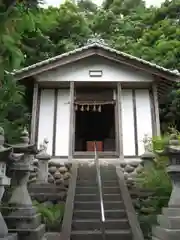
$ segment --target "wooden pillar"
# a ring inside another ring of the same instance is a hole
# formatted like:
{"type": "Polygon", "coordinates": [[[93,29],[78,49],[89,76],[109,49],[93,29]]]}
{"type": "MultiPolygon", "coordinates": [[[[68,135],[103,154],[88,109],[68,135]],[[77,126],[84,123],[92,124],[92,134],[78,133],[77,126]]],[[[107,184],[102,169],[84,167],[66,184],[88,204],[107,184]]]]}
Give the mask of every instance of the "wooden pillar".
{"type": "Polygon", "coordinates": [[[160,131],[160,123],[159,108],[159,103],[158,96],[157,85],[158,84],[154,83],[152,85],[152,91],[153,97],[154,107],[155,123],[155,132],[156,136],[160,136],[161,132],[160,131]]]}
{"type": "Polygon", "coordinates": [[[119,144],[119,152],[120,160],[123,160],[124,159],[123,148],[123,138],[122,123],[122,107],[121,103],[122,99],[122,94],[121,83],[118,82],[117,85],[117,109],[118,115],[117,113],[118,119],[115,120],[118,121],[118,128],[119,144]]]}
{"type": "Polygon", "coordinates": [[[55,156],[56,154],[56,135],[57,119],[57,109],[58,105],[57,107],[58,101],[58,89],[55,89],[54,94],[54,116],[53,131],[53,135],[52,150],[52,155],[55,156]]]}
{"type": "Polygon", "coordinates": [[[36,140],[36,134],[37,126],[36,128],[37,123],[38,107],[38,96],[39,92],[38,83],[34,83],[33,96],[32,110],[31,125],[31,132],[30,137],[31,135],[30,139],[31,143],[34,143],[36,140]]]}
{"type": "Polygon", "coordinates": [[[74,142],[74,133],[75,135],[74,128],[74,82],[71,82],[70,85],[70,119],[69,134],[69,161],[73,160],[72,159],[73,154],[74,142]]]}

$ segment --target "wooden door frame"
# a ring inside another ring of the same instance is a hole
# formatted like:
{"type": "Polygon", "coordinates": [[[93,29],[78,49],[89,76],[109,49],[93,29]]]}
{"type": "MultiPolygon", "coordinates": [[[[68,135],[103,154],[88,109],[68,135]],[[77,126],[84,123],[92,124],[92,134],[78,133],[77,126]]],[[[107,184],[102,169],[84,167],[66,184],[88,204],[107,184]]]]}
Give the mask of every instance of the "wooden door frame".
{"type": "MultiPolygon", "coordinates": [[[[88,157],[93,158],[94,156],[94,152],[85,152],[83,151],[79,152],[75,151],[75,136],[76,116],[74,103],[75,97],[75,88],[73,84],[73,90],[70,91],[73,93],[73,100],[71,97],[71,107],[72,105],[71,112],[71,117],[70,122],[72,134],[71,133],[70,139],[72,148],[71,155],[73,158],[78,157],[88,157]]],[[[114,113],[115,135],[115,148],[116,150],[112,152],[111,151],[107,152],[99,152],[99,156],[103,158],[114,157],[118,158],[120,154],[119,141],[120,143],[119,136],[119,123],[118,118],[119,114],[118,113],[119,109],[118,98],[118,91],[117,87],[113,89],[116,91],[116,96],[114,108],[114,113]]],[[[71,96],[72,98],[72,93],[71,96]]]]}

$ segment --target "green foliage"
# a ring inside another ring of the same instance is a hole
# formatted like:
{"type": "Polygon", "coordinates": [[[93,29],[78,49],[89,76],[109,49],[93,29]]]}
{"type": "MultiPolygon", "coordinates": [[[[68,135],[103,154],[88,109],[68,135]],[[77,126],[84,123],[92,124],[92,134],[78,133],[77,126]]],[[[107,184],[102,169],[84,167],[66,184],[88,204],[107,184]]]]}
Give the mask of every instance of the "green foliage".
{"type": "Polygon", "coordinates": [[[42,203],[39,203],[36,201],[33,202],[34,205],[37,209],[38,213],[40,213],[42,218],[43,223],[46,224],[46,230],[49,231],[60,231],[61,221],[62,223],[64,212],[64,204],[58,204],[46,205],[42,203]]]}
{"type": "Polygon", "coordinates": [[[165,167],[162,167],[162,164],[161,167],[153,167],[143,171],[144,172],[140,174],[139,177],[141,180],[139,183],[140,187],[153,190],[157,196],[170,196],[170,195],[172,188],[170,179],[165,169],[165,167]]]}
{"type": "MultiPolygon", "coordinates": [[[[20,16],[22,15],[22,9],[24,9],[23,5],[16,6],[15,1],[9,1],[9,5],[5,5],[0,2],[0,18],[1,22],[0,29],[0,78],[1,82],[0,95],[0,125],[5,129],[6,139],[9,143],[13,143],[18,140],[20,133],[21,129],[28,123],[27,109],[24,103],[24,87],[17,85],[16,81],[14,80],[12,72],[20,67],[24,60],[24,56],[20,48],[21,44],[21,34],[23,34],[23,29],[22,24],[20,20],[20,16]]],[[[26,19],[28,19],[27,14],[26,19]]]]}
{"type": "MultiPolygon", "coordinates": [[[[154,167],[148,169],[144,169],[144,171],[140,173],[137,179],[138,179],[137,186],[143,189],[149,190],[151,192],[148,197],[147,199],[141,198],[138,199],[136,205],[136,210],[137,210],[140,223],[145,238],[150,240],[152,238],[151,234],[152,226],[156,224],[157,222],[157,215],[161,213],[163,207],[167,206],[172,189],[172,186],[170,178],[167,173],[166,171],[166,167],[168,160],[166,156],[157,156],[154,167]]],[[[163,149],[164,147],[164,142],[166,142],[166,139],[162,139],[162,142],[159,138],[158,140],[158,144],[155,146],[159,149],[163,149]]]]}
{"type": "Polygon", "coordinates": [[[169,135],[167,134],[163,136],[161,136],[153,137],[152,142],[153,146],[153,150],[156,151],[161,151],[165,150],[165,148],[167,145],[169,141],[169,135]]]}
{"type": "Polygon", "coordinates": [[[5,82],[2,85],[0,89],[0,126],[4,128],[6,141],[10,143],[14,143],[18,141],[20,136],[20,134],[24,126],[27,124],[28,120],[28,116],[26,107],[22,104],[24,100],[24,87],[16,84],[11,75],[7,75],[4,79],[5,82]]]}

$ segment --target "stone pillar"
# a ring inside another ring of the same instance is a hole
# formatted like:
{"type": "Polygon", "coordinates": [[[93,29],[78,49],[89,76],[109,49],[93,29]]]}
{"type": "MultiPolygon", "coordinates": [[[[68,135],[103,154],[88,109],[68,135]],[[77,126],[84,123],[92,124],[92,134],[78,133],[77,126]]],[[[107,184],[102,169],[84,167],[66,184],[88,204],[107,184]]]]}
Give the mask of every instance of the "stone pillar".
{"type": "Polygon", "coordinates": [[[10,167],[11,172],[12,176],[12,193],[8,204],[8,208],[5,208],[4,211],[7,215],[3,217],[7,223],[10,232],[18,232],[18,240],[30,240],[32,239],[37,240],[42,239],[45,232],[45,226],[41,224],[41,219],[39,214],[37,214],[36,209],[32,204],[31,198],[27,188],[27,184],[29,177],[32,165],[31,164],[32,157],[36,152],[35,148],[35,144],[29,144],[29,138],[28,131],[24,130],[21,137],[21,143],[14,145],[12,145],[14,154],[12,156],[13,161],[10,167]]]}
{"type": "Polygon", "coordinates": [[[149,168],[153,167],[155,162],[154,163],[155,155],[153,152],[152,146],[151,139],[149,139],[147,135],[145,135],[143,140],[144,144],[144,150],[145,150],[144,154],[141,155],[142,162],[141,163],[144,168],[149,168]]]}
{"type": "Polygon", "coordinates": [[[51,158],[52,157],[48,154],[47,153],[47,148],[48,140],[46,139],[45,138],[43,144],[40,145],[40,152],[36,155],[36,159],[38,160],[39,165],[38,178],[38,182],[41,183],[48,183],[48,162],[51,158]]]}
{"type": "MultiPolygon", "coordinates": [[[[0,126],[0,204],[4,193],[4,186],[9,186],[10,184],[10,177],[9,179],[6,175],[6,162],[7,162],[12,151],[12,148],[5,148],[4,145],[4,131],[0,126]]],[[[0,240],[2,240],[17,239],[17,238],[16,234],[10,234],[8,233],[8,229],[3,217],[0,211],[0,240]]]]}
{"type": "Polygon", "coordinates": [[[167,240],[176,240],[180,239],[180,147],[178,138],[173,134],[170,138],[169,145],[166,150],[168,154],[169,158],[169,166],[167,167],[167,171],[172,181],[172,191],[169,202],[167,208],[163,208],[162,213],[161,215],[158,215],[158,220],[159,226],[154,227],[152,232],[153,234],[153,239],[162,240],[160,239],[167,240]]]}

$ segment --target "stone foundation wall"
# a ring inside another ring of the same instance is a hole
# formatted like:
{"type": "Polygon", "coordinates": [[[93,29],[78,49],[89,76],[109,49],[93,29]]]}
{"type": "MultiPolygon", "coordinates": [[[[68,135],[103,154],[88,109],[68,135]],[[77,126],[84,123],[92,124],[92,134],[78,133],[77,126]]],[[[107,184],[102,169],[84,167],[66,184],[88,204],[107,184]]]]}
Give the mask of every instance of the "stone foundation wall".
{"type": "MultiPolygon", "coordinates": [[[[48,182],[60,186],[58,185],[63,185],[68,186],[69,179],[71,175],[71,168],[72,164],[70,163],[65,163],[63,164],[55,162],[49,161],[49,165],[48,163],[49,169],[48,182]]],[[[29,183],[33,183],[37,181],[38,171],[38,161],[36,160],[35,159],[33,163],[34,169],[35,170],[31,172],[29,180],[29,183]]]]}
{"type": "Polygon", "coordinates": [[[120,163],[120,166],[124,174],[124,177],[126,181],[128,188],[132,188],[134,186],[136,175],[137,177],[137,174],[141,172],[143,168],[141,164],[142,163],[135,161],[137,162],[128,162],[120,163]]]}
{"type": "Polygon", "coordinates": [[[35,200],[39,202],[45,202],[50,201],[54,203],[63,202],[65,202],[69,185],[69,181],[71,176],[71,170],[72,164],[70,163],[60,164],[62,163],[52,162],[50,161],[48,165],[48,182],[47,184],[43,184],[38,182],[38,173],[39,169],[37,160],[34,160],[33,164],[34,168],[34,169],[31,173],[29,178],[28,187],[30,194],[33,200],[35,200]]]}

